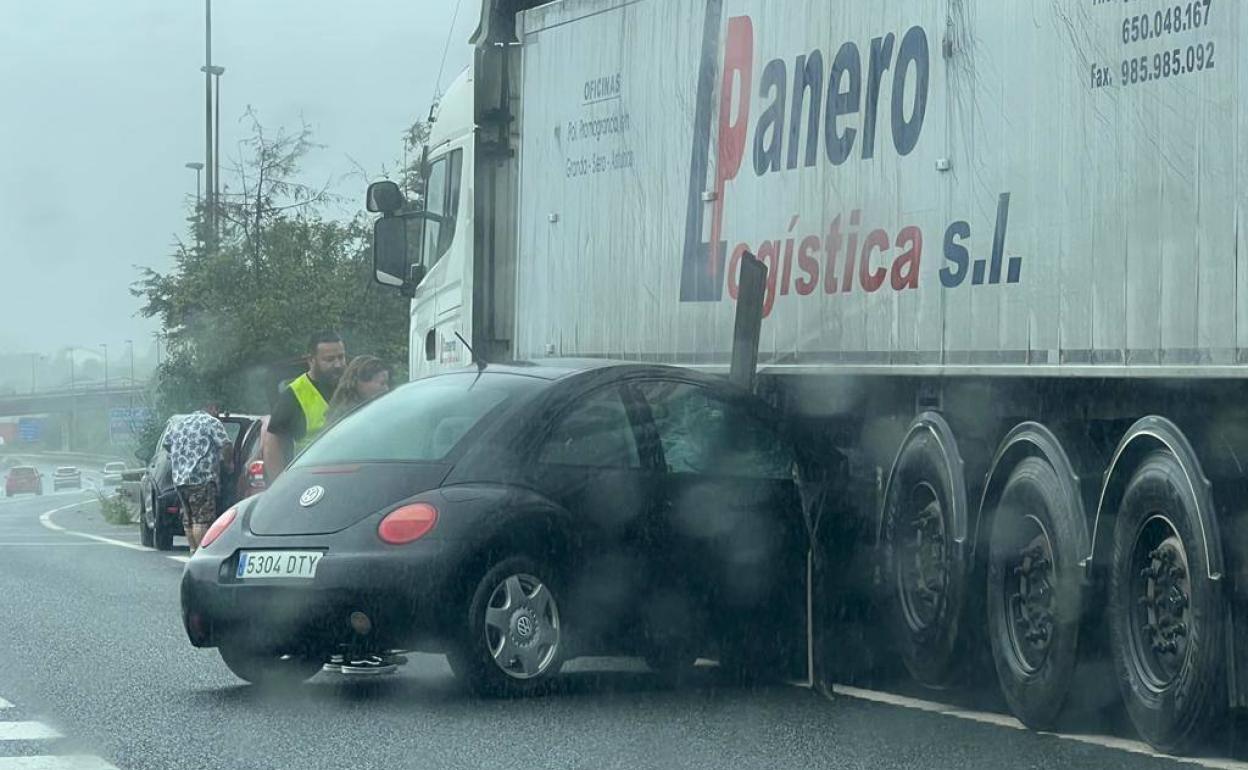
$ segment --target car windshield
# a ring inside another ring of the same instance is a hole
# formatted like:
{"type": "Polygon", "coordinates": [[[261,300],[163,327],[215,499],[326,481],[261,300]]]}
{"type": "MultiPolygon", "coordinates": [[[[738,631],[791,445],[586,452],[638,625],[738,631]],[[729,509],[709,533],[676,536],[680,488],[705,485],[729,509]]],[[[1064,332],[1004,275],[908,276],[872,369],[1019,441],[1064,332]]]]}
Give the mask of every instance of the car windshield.
{"type": "Polygon", "coordinates": [[[545,381],[532,377],[499,373],[475,374],[463,373],[430,378],[408,384],[349,415],[328,430],[298,458],[292,467],[366,461],[439,461],[451,453],[468,432],[493,410],[508,402],[538,390],[545,381]]]}

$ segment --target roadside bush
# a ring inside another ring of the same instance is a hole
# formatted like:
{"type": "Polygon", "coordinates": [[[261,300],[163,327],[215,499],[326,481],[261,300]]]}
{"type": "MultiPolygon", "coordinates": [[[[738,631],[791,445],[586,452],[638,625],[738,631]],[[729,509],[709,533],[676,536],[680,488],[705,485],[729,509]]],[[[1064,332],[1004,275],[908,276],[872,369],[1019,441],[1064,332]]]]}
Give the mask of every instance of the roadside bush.
{"type": "Polygon", "coordinates": [[[96,494],[100,503],[102,516],[108,523],[116,525],[128,525],[132,523],[130,506],[118,491],[111,494],[107,494],[97,490],[96,494]]]}

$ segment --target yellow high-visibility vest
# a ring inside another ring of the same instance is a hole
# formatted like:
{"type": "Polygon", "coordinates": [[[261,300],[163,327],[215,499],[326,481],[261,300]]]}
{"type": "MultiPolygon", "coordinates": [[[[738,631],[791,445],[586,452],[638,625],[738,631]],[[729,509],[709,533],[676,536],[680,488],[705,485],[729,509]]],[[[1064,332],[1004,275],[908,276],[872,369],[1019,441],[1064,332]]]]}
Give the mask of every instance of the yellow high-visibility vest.
{"type": "Polygon", "coordinates": [[[306,428],[304,436],[294,443],[294,449],[297,454],[313,439],[325,425],[328,403],[306,373],[291,382],[289,386],[301,408],[304,416],[306,428]]]}

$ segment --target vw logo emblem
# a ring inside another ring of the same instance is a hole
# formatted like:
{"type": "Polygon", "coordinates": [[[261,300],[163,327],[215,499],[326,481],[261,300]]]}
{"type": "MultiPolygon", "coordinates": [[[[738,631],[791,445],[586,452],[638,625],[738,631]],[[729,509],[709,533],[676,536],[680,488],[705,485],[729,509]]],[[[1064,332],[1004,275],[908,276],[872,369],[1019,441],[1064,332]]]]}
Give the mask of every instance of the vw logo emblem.
{"type": "Polygon", "coordinates": [[[532,621],[527,615],[523,615],[517,619],[516,626],[517,633],[522,637],[528,637],[532,632],[532,621]]]}
{"type": "Polygon", "coordinates": [[[321,500],[324,494],[324,488],[319,485],[315,485],[306,489],[301,495],[299,499],[299,504],[304,507],[309,507],[315,504],[321,500]]]}

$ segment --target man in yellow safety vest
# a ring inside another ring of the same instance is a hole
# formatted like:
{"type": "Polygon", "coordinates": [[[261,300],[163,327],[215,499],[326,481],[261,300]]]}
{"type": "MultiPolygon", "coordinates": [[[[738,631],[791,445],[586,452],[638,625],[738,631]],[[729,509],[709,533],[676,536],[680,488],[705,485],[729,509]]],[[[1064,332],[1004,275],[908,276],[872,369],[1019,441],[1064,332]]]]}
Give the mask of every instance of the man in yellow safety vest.
{"type": "Polygon", "coordinates": [[[291,459],[324,428],[328,402],[346,365],[345,346],[337,333],[325,331],[316,333],[310,338],[308,352],[308,371],[294,380],[280,393],[263,438],[263,453],[266,475],[269,481],[276,479],[289,463],[291,459]]]}

